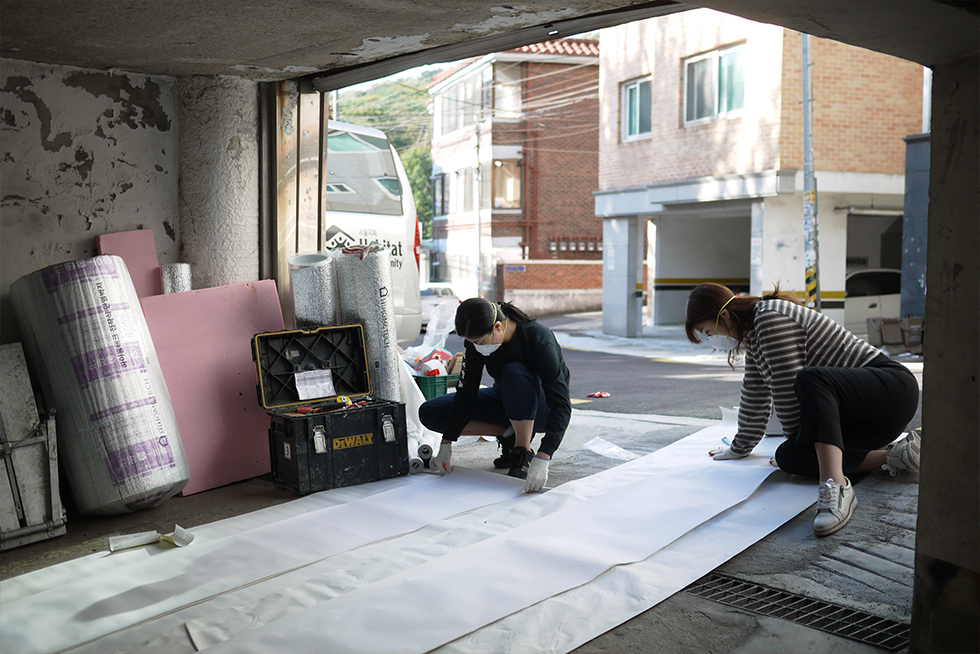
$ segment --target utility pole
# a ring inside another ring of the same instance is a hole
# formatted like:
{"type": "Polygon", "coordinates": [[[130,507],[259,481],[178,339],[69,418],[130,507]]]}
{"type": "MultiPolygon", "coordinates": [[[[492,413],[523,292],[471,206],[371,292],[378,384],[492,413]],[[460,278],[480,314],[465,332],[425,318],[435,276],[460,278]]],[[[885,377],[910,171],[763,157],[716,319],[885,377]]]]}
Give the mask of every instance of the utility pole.
{"type": "Polygon", "coordinates": [[[819,271],[819,254],[816,185],[813,156],[812,133],[812,105],[813,101],[810,68],[810,36],[802,33],[803,128],[804,144],[804,213],[806,304],[817,311],[821,311],[821,301],[819,271]]]}
{"type": "Polygon", "coordinates": [[[477,186],[475,207],[476,213],[477,251],[477,285],[479,297],[484,297],[483,252],[483,230],[481,205],[482,199],[482,183],[480,171],[480,122],[482,118],[482,108],[476,113],[475,136],[476,168],[475,170],[474,181],[477,186]]]}

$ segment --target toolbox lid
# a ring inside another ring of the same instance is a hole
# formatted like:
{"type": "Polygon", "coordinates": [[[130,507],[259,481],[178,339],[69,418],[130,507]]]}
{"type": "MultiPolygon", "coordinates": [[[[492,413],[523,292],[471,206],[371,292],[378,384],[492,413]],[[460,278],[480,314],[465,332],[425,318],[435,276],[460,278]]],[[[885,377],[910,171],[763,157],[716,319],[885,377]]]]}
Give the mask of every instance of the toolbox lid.
{"type": "Polygon", "coordinates": [[[252,356],[256,366],[258,400],[267,411],[301,406],[315,406],[320,403],[334,401],[341,395],[352,400],[369,394],[371,389],[362,325],[353,325],[323,327],[312,330],[293,330],[255,334],[252,343],[252,356]]]}

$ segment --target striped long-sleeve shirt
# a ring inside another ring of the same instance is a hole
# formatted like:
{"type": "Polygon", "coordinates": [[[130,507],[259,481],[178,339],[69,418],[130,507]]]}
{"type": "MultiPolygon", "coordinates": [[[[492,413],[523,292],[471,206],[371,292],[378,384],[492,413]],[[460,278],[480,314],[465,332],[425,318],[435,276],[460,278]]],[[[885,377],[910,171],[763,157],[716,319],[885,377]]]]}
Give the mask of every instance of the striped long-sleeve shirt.
{"type": "Polygon", "coordinates": [[[794,438],[799,430],[800,408],[794,389],[795,378],[802,368],[816,366],[839,367],[863,367],[880,354],[880,350],[855,336],[827,316],[792,302],[781,300],[766,300],[756,303],[753,329],[746,334],[747,353],[738,414],[738,431],[730,448],[735,455],[748,455],[762,438],[773,407],[785,437],[794,438]]]}

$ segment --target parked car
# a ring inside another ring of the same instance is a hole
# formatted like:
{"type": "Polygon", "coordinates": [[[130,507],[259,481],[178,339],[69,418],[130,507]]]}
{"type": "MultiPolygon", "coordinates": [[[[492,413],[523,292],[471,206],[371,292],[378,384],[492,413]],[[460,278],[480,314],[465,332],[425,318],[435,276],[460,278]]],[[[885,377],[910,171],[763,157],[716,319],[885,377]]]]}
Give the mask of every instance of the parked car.
{"type": "Polygon", "coordinates": [[[454,304],[458,304],[462,301],[455,293],[449,283],[432,282],[427,284],[423,284],[420,290],[422,310],[422,329],[426,329],[432,309],[438,304],[446,302],[454,304]]]}
{"type": "Polygon", "coordinates": [[[845,282],[845,327],[853,333],[863,338],[868,338],[867,318],[899,318],[901,309],[901,271],[896,269],[863,269],[847,274],[845,282]]]}

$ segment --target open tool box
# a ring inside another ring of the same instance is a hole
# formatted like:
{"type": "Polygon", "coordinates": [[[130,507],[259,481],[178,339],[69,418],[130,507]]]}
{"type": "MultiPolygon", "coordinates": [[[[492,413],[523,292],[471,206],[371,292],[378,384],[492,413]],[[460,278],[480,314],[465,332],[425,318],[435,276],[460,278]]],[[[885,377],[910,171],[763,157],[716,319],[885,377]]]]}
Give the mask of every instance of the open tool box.
{"type": "Polygon", "coordinates": [[[406,474],[409,470],[405,408],[404,403],[372,399],[362,325],[350,325],[303,331],[299,330],[263,333],[253,336],[252,355],[256,364],[258,400],[270,417],[269,439],[272,474],[276,485],[302,495],[321,490],[353,485],[406,474]]]}

